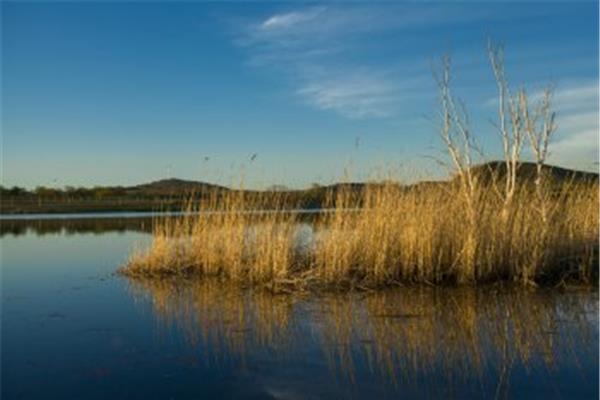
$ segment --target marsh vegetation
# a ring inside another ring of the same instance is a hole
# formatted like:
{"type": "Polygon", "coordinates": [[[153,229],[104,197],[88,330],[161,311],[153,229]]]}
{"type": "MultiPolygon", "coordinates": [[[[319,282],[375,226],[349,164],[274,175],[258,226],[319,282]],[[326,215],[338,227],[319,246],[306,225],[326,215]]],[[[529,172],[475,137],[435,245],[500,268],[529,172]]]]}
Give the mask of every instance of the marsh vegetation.
{"type": "Polygon", "coordinates": [[[367,186],[359,193],[341,191],[331,197],[328,212],[317,215],[314,221],[301,223],[295,213],[273,212],[256,215],[244,211],[260,207],[240,194],[219,201],[189,205],[200,213],[155,222],[151,247],[134,252],[121,271],[128,275],[191,275],[214,276],[281,289],[325,286],[348,287],[374,287],[399,283],[476,283],[502,280],[530,284],[571,280],[582,282],[590,281],[596,276],[598,252],[598,185],[565,183],[547,190],[540,200],[534,188],[524,185],[517,190],[508,208],[493,190],[481,189],[474,193],[472,209],[466,208],[461,185],[416,188],[407,192],[392,184],[367,186]],[[476,223],[469,227],[468,219],[473,217],[476,223]],[[542,206],[546,216],[539,214],[542,206]]]}

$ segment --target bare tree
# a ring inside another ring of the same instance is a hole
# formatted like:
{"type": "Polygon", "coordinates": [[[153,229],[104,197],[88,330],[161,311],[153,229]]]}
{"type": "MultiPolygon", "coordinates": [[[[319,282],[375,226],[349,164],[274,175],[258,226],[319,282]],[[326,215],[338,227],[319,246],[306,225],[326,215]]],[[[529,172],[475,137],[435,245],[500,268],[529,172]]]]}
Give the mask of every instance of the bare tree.
{"type": "Polygon", "coordinates": [[[451,87],[451,58],[447,55],[442,58],[442,71],[439,75],[434,72],[434,77],[438,86],[440,107],[439,115],[441,122],[440,135],[446,147],[453,165],[456,170],[466,195],[474,193],[476,186],[476,178],[472,172],[472,150],[477,148],[475,140],[471,132],[467,110],[464,103],[455,99],[451,87]]]}
{"type": "Polygon", "coordinates": [[[494,123],[502,142],[503,155],[506,170],[504,177],[504,189],[501,193],[504,203],[503,215],[507,216],[508,210],[512,201],[517,185],[517,175],[519,167],[525,127],[521,108],[524,91],[523,89],[519,89],[516,95],[512,95],[510,89],[505,73],[504,66],[504,51],[502,46],[495,45],[492,41],[488,41],[488,56],[495,78],[498,91],[498,123],[494,123]]]}
{"type": "MultiPolygon", "coordinates": [[[[498,120],[494,124],[501,140],[505,169],[502,188],[497,183],[497,170],[492,171],[493,186],[503,202],[502,214],[506,224],[502,229],[506,232],[510,232],[512,202],[519,185],[517,178],[521,160],[521,155],[524,142],[528,140],[536,163],[536,173],[535,184],[541,217],[541,221],[545,224],[548,217],[547,204],[543,187],[543,167],[547,158],[549,141],[556,129],[555,115],[551,107],[552,92],[551,87],[545,88],[540,101],[534,103],[530,101],[525,90],[521,87],[513,95],[504,69],[504,51],[502,46],[496,45],[489,41],[487,49],[488,56],[494,75],[498,92],[498,120]]],[[[466,105],[453,96],[451,80],[451,61],[449,56],[443,56],[441,73],[433,75],[438,86],[439,98],[440,135],[447,149],[450,160],[457,172],[461,188],[460,192],[465,202],[466,224],[464,244],[459,261],[462,265],[459,281],[469,281],[476,277],[476,258],[478,231],[477,223],[478,197],[478,176],[473,170],[473,153],[482,154],[471,131],[466,105]]],[[[534,246],[543,246],[544,237],[540,237],[534,246]]]]}
{"type": "MultiPolygon", "coordinates": [[[[521,152],[523,141],[528,139],[536,165],[535,187],[540,200],[542,199],[543,167],[546,162],[550,139],[556,129],[555,117],[556,113],[552,109],[552,87],[548,86],[544,90],[539,101],[532,105],[525,89],[520,88],[515,95],[511,94],[509,84],[504,71],[504,52],[502,46],[496,45],[488,41],[488,54],[498,89],[498,122],[496,126],[502,141],[506,170],[503,196],[506,213],[511,202],[517,187],[517,175],[521,158],[521,152]]],[[[542,208],[542,217],[546,219],[546,213],[542,208]]]]}
{"type": "Polygon", "coordinates": [[[533,105],[533,112],[531,112],[527,94],[523,91],[520,98],[521,110],[525,124],[525,131],[530,142],[531,150],[535,160],[536,166],[536,176],[535,183],[536,191],[540,205],[540,211],[544,222],[547,218],[547,210],[544,198],[543,182],[544,174],[543,168],[547,160],[549,143],[552,136],[555,132],[557,127],[555,120],[556,114],[552,109],[552,87],[547,87],[543,92],[541,98],[537,103],[533,105]]]}
{"type": "Polygon", "coordinates": [[[457,172],[461,188],[460,192],[465,201],[466,223],[465,235],[459,261],[462,266],[459,270],[461,274],[458,278],[459,282],[472,281],[476,275],[475,269],[476,265],[475,261],[477,246],[477,224],[476,215],[477,178],[473,172],[472,166],[473,160],[472,151],[478,149],[475,140],[471,132],[469,118],[465,104],[454,97],[451,87],[451,58],[447,55],[442,58],[442,69],[440,74],[433,73],[438,86],[440,107],[439,114],[441,123],[440,130],[440,135],[446,147],[452,163],[457,172]]]}

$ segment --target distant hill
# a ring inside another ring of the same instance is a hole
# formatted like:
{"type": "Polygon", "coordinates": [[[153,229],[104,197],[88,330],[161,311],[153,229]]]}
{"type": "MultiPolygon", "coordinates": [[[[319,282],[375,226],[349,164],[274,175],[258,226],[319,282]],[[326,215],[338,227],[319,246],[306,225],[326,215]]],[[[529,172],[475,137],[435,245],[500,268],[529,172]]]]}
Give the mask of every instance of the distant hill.
{"type": "MultiPolygon", "coordinates": [[[[556,166],[548,165],[543,165],[543,172],[545,177],[556,182],[560,182],[570,180],[581,183],[586,182],[591,183],[598,182],[599,176],[598,172],[593,172],[574,170],[556,166]]],[[[506,174],[506,164],[502,161],[494,161],[473,167],[473,171],[484,182],[491,180],[495,174],[496,179],[502,179],[506,174]]],[[[529,162],[520,162],[517,173],[517,179],[524,180],[529,180],[533,181],[537,175],[537,167],[535,163],[529,162]]]]}
{"type": "Polygon", "coordinates": [[[193,193],[201,193],[206,191],[219,190],[228,190],[226,187],[214,184],[203,182],[172,178],[168,179],[164,179],[148,183],[126,188],[127,192],[132,193],[138,193],[144,195],[156,195],[160,196],[169,195],[181,195],[193,193]]]}

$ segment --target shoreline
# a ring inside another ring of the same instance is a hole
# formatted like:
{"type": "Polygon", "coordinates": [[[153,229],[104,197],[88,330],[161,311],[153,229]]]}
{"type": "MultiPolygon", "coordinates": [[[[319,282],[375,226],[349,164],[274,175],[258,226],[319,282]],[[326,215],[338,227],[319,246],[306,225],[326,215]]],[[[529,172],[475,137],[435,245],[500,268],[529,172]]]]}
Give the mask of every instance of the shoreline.
{"type": "Polygon", "coordinates": [[[464,290],[475,291],[485,290],[500,291],[526,291],[539,293],[570,292],[591,292],[600,293],[600,283],[597,276],[586,283],[576,279],[551,280],[526,284],[505,279],[491,281],[464,283],[451,282],[447,281],[435,283],[425,282],[396,281],[380,284],[369,285],[359,281],[330,283],[316,282],[312,284],[307,284],[301,279],[289,279],[283,282],[256,283],[230,279],[220,276],[208,276],[192,272],[188,273],[132,273],[121,265],[113,274],[132,283],[141,282],[170,283],[175,284],[190,285],[195,283],[210,284],[214,283],[234,287],[242,291],[255,291],[269,293],[276,296],[281,295],[301,296],[306,295],[319,295],[372,294],[405,289],[412,290],[421,290],[460,291],[464,290]]]}

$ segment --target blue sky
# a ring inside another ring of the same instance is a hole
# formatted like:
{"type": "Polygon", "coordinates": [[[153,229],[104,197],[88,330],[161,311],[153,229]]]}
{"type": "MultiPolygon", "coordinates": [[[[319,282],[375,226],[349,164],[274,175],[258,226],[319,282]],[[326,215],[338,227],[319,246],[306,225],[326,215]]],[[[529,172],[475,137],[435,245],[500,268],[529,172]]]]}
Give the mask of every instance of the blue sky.
{"type": "Polygon", "coordinates": [[[364,179],[391,168],[403,179],[440,177],[446,174],[432,158],[443,156],[435,122],[436,94],[430,65],[446,52],[453,57],[455,91],[468,104],[474,130],[490,159],[498,156],[499,144],[489,120],[494,118],[495,83],[484,51],[488,36],[505,44],[507,73],[513,86],[524,85],[534,94],[550,81],[554,84],[559,129],[552,145],[551,163],[592,170],[598,167],[598,2],[396,3],[224,3],[110,2],[100,3],[2,2],[2,183],[7,186],[133,184],[172,176],[230,184],[243,176],[248,186],[263,187],[278,183],[300,188],[313,182],[330,183],[349,173],[352,179],[364,179]]]}

